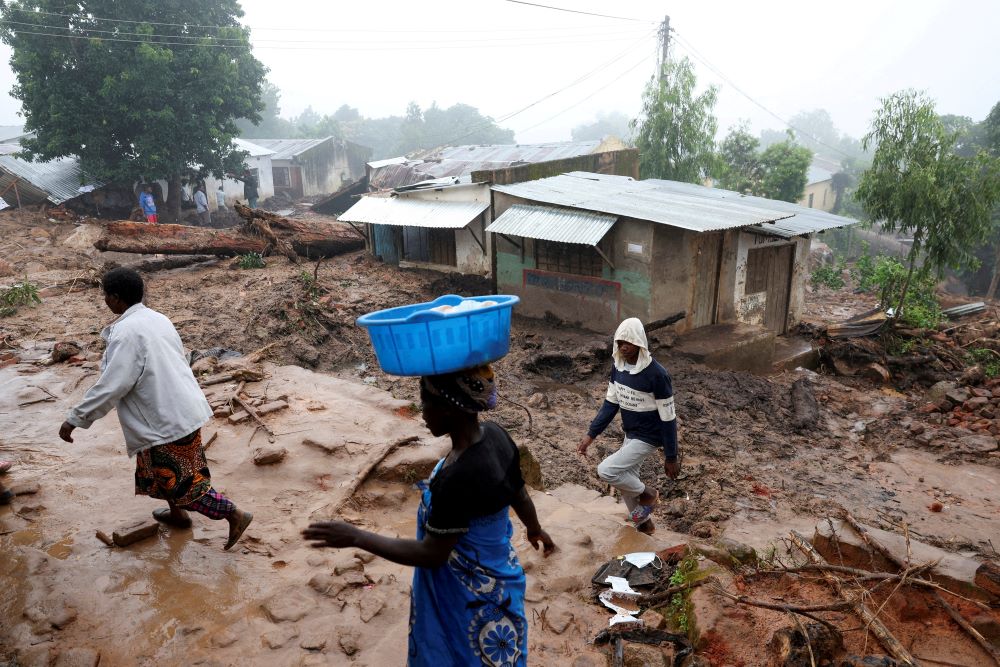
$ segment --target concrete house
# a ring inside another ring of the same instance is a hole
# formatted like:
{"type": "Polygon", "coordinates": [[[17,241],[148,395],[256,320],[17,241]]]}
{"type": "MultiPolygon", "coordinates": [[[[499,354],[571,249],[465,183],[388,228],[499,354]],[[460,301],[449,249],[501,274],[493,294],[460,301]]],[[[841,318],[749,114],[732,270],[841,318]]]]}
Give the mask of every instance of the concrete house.
{"type": "Polygon", "coordinates": [[[808,208],[812,208],[828,212],[832,211],[836,200],[836,195],[833,189],[833,174],[840,171],[840,166],[835,162],[818,156],[813,159],[807,173],[807,183],[802,196],[797,203],[808,208]]]}
{"type": "Polygon", "coordinates": [[[515,182],[577,170],[638,176],[638,153],[634,148],[593,152],[607,143],[594,141],[518,146],[477,146],[442,149],[433,162],[414,161],[401,158],[369,163],[369,185],[373,188],[392,187],[388,190],[367,195],[339,216],[339,220],[365,226],[366,248],[374,255],[389,263],[486,276],[492,272],[493,241],[484,229],[492,221],[490,184],[515,182]]]}
{"type": "Polygon", "coordinates": [[[780,335],[800,320],[810,241],[815,232],[853,224],[857,221],[800,206],[687,183],[574,172],[543,179],[492,187],[494,221],[486,230],[494,236],[496,290],[521,296],[520,313],[539,318],[549,313],[596,331],[612,330],[625,317],[634,316],[648,322],[685,312],[675,329],[681,332],[718,323],[741,323],[761,325],[780,335]]]}
{"type": "MultiPolygon", "coordinates": [[[[245,140],[237,138],[233,140],[234,147],[249,154],[245,157],[245,164],[257,178],[258,184],[258,199],[262,201],[274,196],[274,189],[272,175],[272,156],[275,151],[245,140]]],[[[243,183],[238,180],[226,178],[221,180],[227,208],[232,207],[235,201],[246,203],[243,183]]],[[[220,180],[208,175],[205,180],[210,210],[216,210],[217,206],[215,193],[219,188],[220,180]]]]}
{"type": "Polygon", "coordinates": [[[292,199],[337,192],[347,184],[362,179],[365,174],[365,165],[371,156],[371,149],[332,136],[319,139],[255,139],[254,143],[271,150],[272,175],[275,195],[284,194],[292,199]]]}

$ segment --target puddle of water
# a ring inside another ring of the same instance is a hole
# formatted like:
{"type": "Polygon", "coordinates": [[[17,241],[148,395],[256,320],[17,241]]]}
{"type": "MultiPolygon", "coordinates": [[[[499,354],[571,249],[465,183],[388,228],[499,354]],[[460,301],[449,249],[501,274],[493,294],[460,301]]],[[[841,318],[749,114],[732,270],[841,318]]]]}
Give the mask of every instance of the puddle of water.
{"type": "Polygon", "coordinates": [[[41,527],[37,525],[31,525],[25,529],[12,533],[10,537],[12,544],[16,546],[28,546],[33,545],[41,540],[41,527]]]}
{"type": "Polygon", "coordinates": [[[49,555],[60,560],[65,560],[72,552],[72,547],[74,543],[73,535],[68,535],[50,546],[45,550],[49,555]]]}

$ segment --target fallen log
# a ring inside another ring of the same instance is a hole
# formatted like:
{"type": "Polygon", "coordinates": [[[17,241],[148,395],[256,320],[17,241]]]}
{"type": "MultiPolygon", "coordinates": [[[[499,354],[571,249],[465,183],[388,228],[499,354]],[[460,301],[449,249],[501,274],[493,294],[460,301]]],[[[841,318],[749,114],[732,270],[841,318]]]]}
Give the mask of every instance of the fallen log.
{"type": "Polygon", "coordinates": [[[686,317],[685,311],[681,311],[673,315],[648,323],[644,328],[647,334],[680,321],[686,317]]]}
{"type": "Polygon", "coordinates": [[[359,249],[365,244],[347,225],[330,222],[282,218],[242,207],[248,213],[249,221],[240,226],[221,230],[181,225],[126,222],[113,222],[108,224],[94,245],[97,250],[147,254],[233,256],[254,252],[266,255],[275,250],[291,258],[298,256],[309,258],[328,257],[359,249]]]}

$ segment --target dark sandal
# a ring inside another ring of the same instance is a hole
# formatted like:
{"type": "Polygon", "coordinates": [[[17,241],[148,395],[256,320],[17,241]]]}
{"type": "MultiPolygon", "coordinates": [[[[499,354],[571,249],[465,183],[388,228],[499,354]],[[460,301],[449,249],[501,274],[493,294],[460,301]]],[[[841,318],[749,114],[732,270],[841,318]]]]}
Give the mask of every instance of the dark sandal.
{"type": "Polygon", "coordinates": [[[3,491],[0,495],[0,505],[5,505],[10,504],[15,495],[12,491],[8,489],[3,491]]]}
{"type": "Polygon", "coordinates": [[[246,511],[242,511],[242,517],[236,525],[231,528],[228,540],[223,550],[229,551],[238,541],[252,521],[253,519],[253,514],[246,511]]]}
{"type": "Polygon", "coordinates": [[[182,521],[174,518],[170,508],[158,508],[152,512],[153,518],[158,521],[167,525],[179,528],[190,528],[192,525],[190,518],[182,521]]]}

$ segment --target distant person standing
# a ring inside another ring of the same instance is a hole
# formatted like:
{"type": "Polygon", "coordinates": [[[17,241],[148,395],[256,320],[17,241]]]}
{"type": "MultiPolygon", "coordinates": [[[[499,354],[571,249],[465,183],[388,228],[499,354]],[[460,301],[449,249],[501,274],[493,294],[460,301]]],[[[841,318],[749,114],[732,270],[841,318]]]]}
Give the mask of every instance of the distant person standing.
{"type": "Polygon", "coordinates": [[[245,169],[241,179],[244,184],[244,196],[248,202],[248,206],[253,209],[257,208],[258,196],[258,181],[256,177],[250,169],[245,169]]]}
{"type": "Polygon", "coordinates": [[[153,189],[148,184],[140,195],[139,201],[147,223],[158,224],[157,211],[153,194],[153,189]]]}
{"type": "Polygon", "coordinates": [[[224,187],[221,182],[215,194],[217,204],[217,208],[221,210],[226,208],[225,198],[224,187]]]}
{"type": "Polygon", "coordinates": [[[194,200],[199,220],[202,225],[207,227],[211,225],[211,215],[208,206],[208,201],[204,183],[200,183],[197,188],[194,194],[194,200]]]}

